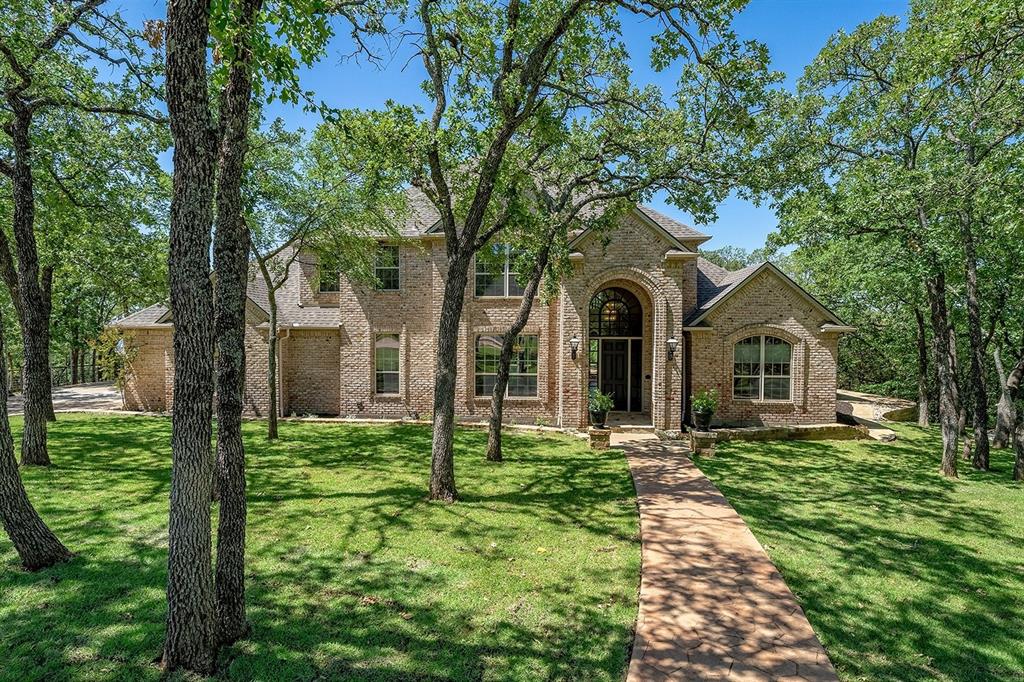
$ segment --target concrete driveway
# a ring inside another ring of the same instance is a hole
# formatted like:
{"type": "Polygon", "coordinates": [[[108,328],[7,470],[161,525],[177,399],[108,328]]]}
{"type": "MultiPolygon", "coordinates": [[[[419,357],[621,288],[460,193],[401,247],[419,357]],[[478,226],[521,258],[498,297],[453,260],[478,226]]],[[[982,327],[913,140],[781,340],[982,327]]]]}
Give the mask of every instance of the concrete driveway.
{"type": "MultiPolygon", "coordinates": [[[[54,411],[59,412],[101,410],[122,410],[122,400],[119,392],[111,382],[83,384],[58,387],[53,390],[54,411]]],[[[23,410],[23,394],[17,394],[8,398],[8,409],[10,414],[21,414],[23,410]]]]}

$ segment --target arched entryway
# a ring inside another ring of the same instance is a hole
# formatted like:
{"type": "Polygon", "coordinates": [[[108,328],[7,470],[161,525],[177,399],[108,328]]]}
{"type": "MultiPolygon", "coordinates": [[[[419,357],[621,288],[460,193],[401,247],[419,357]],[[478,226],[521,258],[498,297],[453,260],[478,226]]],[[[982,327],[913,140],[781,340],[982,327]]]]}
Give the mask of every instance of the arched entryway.
{"type": "Polygon", "coordinates": [[[644,321],[643,308],[637,296],[626,288],[611,286],[598,291],[589,303],[588,349],[589,387],[612,395],[615,412],[642,413],[644,404],[644,321]]]}

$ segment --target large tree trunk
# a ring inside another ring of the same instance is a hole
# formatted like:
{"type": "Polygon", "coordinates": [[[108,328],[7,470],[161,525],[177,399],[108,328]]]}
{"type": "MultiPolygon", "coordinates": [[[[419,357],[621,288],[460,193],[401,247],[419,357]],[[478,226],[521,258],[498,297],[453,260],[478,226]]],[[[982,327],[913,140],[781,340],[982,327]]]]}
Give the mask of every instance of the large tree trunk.
{"type": "Polygon", "coordinates": [[[245,566],[246,503],[245,457],[241,426],[245,372],[245,315],[249,234],[244,220],[241,189],[249,123],[249,108],[252,90],[249,34],[262,0],[242,0],[234,58],[221,99],[221,138],[217,185],[217,218],[213,257],[217,278],[215,294],[215,330],[217,343],[217,480],[220,502],[215,581],[217,617],[217,639],[220,644],[231,644],[247,633],[244,574],[245,566]]]}
{"type": "Polygon", "coordinates": [[[943,440],[943,447],[940,473],[949,477],[957,477],[957,459],[958,413],[956,397],[956,378],[949,346],[949,324],[946,300],[946,287],[944,274],[940,272],[929,275],[926,279],[933,335],[934,350],[938,379],[939,414],[943,440]]]}
{"type": "Polygon", "coordinates": [[[502,462],[502,420],[503,404],[510,374],[510,365],[513,348],[517,338],[526,326],[549,256],[551,246],[549,242],[538,256],[529,280],[525,288],[516,317],[508,330],[504,333],[495,385],[493,389],[488,434],[487,460],[502,462]]]}
{"type": "Polygon", "coordinates": [[[999,381],[1000,391],[1000,396],[997,406],[995,431],[992,441],[992,446],[998,448],[1007,448],[1010,444],[1016,421],[1015,406],[1006,385],[1007,381],[1006,372],[1002,362],[1001,350],[997,347],[993,353],[995,365],[999,381]]]}
{"type": "Polygon", "coordinates": [[[974,449],[972,465],[977,469],[988,470],[990,452],[988,436],[988,405],[987,384],[985,372],[985,351],[980,306],[978,298],[978,282],[976,245],[969,215],[964,212],[961,216],[962,235],[965,256],[966,296],[968,319],[968,333],[971,353],[970,384],[972,388],[973,402],[974,449]]]}
{"type": "Polygon", "coordinates": [[[914,312],[917,325],[918,375],[918,425],[922,427],[928,427],[930,423],[929,384],[929,369],[927,339],[924,315],[919,308],[915,307],[914,312]]]}
{"type": "Polygon", "coordinates": [[[468,278],[469,256],[464,253],[459,253],[450,259],[438,325],[435,379],[432,452],[430,484],[430,499],[454,502],[457,498],[454,473],[453,446],[455,419],[455,396],[457,376],[457,355],[459,326],[468,278]]]}
{"type": "Polygon", "coordinates": [[[45,325],[41,328],[40,335],[44,337],[39,344],[46,349],[46,366],[45,371],[41,371],[40,381],[45,384],[45,390],[41,394],[48,422],[56,422],[56,416],[52,396],[52,377],[49,364],[49,353],[51,337],[52,287],[53,273],[53,266],[47,266],[42,269],[42,280],[41,284],[43,299],[43,313],[45,317],[45,325]]]}
{"type": "Polygon", "coordinates": [[[29,570],[39,570],[70,559],[73,555],[59,540],[42,520],[32,505],[19,475],[15,459],[13,439],[7,411],[6,396],[8,391],[2,319],[0,319],[0,393],[4,398],[0,403],[0,519],[24,567],[29,570]]]}
{"type": "Polygon", "coordinates": [[[163,662],[168,671],[181,668],[204,674],[212,671],[214,659],[214,617],[210,506],[213,465],[210,443],[213,384],[213,307],[209,265],[216,156],[216,132],[210,112],[206,66],[209,0],[169,0],[168,7],[166,90],[174,148],[173,196],[171,201],[169,274],[171,303],[174,319],[174,406],[172,420],[172,467],[168,537],[168,607],[163,662]]]}
{"type": "Polygon", "coordinates": [[[40,281],[41,275],[34,229],[34,186],[31,167],[30,131],[32,119],[31,111],[19,100],[8,100],[14,110],[14,117],[9,127],[14,149],[14,159],[12,179],[13,209],[13,228],[17,258],[17,286],[24,359],[24,419],[21,458],[22,465],[50,465],[47,448],[47,422],[52,414],[51,383],[49,364],[49,302],[40,281]]]}
{"type": "Polygon", "coordinates": [[[968,394],[963,388],[970,389],[969,384],[962,386],[960,382],[962,378],[959,365],[956,331],[953,322],[948,322],[948,355],[953,381],[951,385],[952,393],[957,413],[957,430],[958,436],[964,436],[966,432],[968,394]]]}

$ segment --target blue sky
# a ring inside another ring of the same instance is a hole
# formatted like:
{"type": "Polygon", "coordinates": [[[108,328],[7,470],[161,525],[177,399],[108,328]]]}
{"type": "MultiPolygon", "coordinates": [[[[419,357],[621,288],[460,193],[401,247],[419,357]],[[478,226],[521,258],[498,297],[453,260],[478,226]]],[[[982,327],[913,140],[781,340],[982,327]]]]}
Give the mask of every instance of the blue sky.
{"type": "MultiPolygon", "coordinates": [[[[787,74],[786,84],[791,86],[831,35],[839,29],[850,29],[881,14],[905,14],[907,0],[752,0],[736,19],[733,25],[741,37],[759,40],[767,45],[772,57],[772,67],[787,74]]],[[[388,63],[380,67],[344,59],[348,42],[340,37],[322,63],[302,73],[302,88],[314,91],[319,99],[334,107],[379,108],[388,98],[404,103],[423,102],[424,98],[419,86],[423,76],[419,62],[408,60],[408,51],[401,52],[388,63]]],[[[752,249],[763,245],[766,237],[777,225],[770,206],[757,207],[734,196],[719,206],[719,219],[711,225],[696,224],[689,215],[657,198],[653,203],[655,207],[714,236],[705,249],[731,245],[752,249]]],[[[636,22],[626,27],[629,44],[636,43],[633,66],[637,83],[655,82],[670,91],[674,78],[671,73],[655,74],[647,64],[647,37],[654,27],[636,22]]],[[[142,19],[165,16],[164,0],[115,0],[130,21],[141,23],[142,19]]],[[[311,129],[317,122],[316,116],[298,109],[277,104],[267,108],[268,118],[281,116],[290,127],[311,129]]]]}

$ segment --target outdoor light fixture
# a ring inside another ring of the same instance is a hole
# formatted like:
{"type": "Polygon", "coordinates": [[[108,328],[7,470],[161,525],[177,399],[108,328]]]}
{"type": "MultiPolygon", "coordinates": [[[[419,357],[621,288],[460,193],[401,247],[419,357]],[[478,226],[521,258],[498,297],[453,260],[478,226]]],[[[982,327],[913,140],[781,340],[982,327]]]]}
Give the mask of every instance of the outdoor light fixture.
{"type": "Polygon", "coordinates": [[[677,340],[674,336],[667,339],[668,355],[668,359],[670,360],[674,359],[675,352],[678,344],[677,340]]]}
{"type": "Polygon", "coordinates": [[[575,334],[569,341],[571,353],[571,357],[573,360],[577,359],[578,350],[580,345],[580,340],[575,334]]]}

